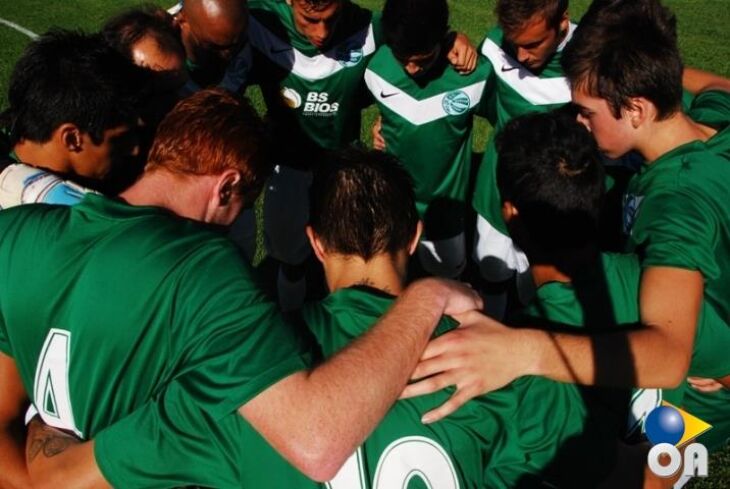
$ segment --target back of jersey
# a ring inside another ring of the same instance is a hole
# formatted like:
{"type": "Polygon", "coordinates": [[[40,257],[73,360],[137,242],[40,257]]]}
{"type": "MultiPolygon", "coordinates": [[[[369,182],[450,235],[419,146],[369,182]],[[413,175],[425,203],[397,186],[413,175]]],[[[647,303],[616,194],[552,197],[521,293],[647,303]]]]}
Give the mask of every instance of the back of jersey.
{"type": "MultiPolygon", "coordinates": [[[[396,487],[420,488],[435,487],[446,489],[500,487],[498,481],[487,480],[488,469],[495,464],[523,465],[528,461],[517,445],[511,417],[517,410],[518,396],[508,387],[488,396],[469,401],[455,413],[434,424],[424,425],[420,419],[426,412],[439,406],[453,394],[453,387],[431,395],[399,401],[392,407],[380,424],[328,485],[331,489],[380,489],[396,487]]],[[[372,289],[352,288],[336,291],[320,303],[305,307],[304,318],[328,357],[371,327],[391,306],[394,297],[380,294],[372,289]]],[[[443,318],[435,334],[441,334],[455,327],[457,323],[449,318],[443,318]]]]}

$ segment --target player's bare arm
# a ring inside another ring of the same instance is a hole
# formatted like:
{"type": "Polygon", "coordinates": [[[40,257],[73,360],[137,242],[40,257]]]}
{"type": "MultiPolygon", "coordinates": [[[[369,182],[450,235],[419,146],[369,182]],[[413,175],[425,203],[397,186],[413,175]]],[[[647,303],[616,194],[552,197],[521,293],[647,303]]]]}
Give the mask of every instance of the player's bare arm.
{"type": "Polygon", "coordinates": [[[586,385],[631,386],[659,388],[676,387],[686,376],[692,353],[697,320],[703,295],[703,277],[699,272],[669,267],[649,267],[643,272],[640,295],[642,328],[634,331],[587,336],[574,334],[554,333],[533,329],[512,329],[477,313],[468,313],[458,318],[462,327],[431,342],[414,374],[414,379],[426,379],[408,386],[403,393],[404,398],[436,391],[448,385],[455,385],[458,389],[450,401],[424,416],[424,422],[433,422],[453,412],[467,400],[503,386],[521,375],[540,375],[559,381],[586,385]]]}
{"type": "Polygon", "coordinates": [[[30,485],[29,475],[27,470],[23,451],[25,430],[23,426],[23,419],[24,411],[28,405],[28,400],[13,358],[0,353],[0,401],[0,487],[7,488],[24,488],[30,485]]]}
{"type": "Polygon", "coordinates": [[[384,151],[386,147],[385,140],[382,135],[382,116],[378,116],[375,120],[371,129],[373,141],[373,148],[380,151],[384,151]]]}
{"type": "Polygon", "coordinates": [[[428,279],[411,286],[402,294],[391,311],[366,334],[313,371],[297,373],[279,382],[240,408],[240,412],[278,451],[303,472],[315,480],[325,481],[332,478],[346,460],[365,439],[397,398],[404,386],[437,322],[443,314],[453,314],[477,308],[480,302],[477,295],[469,289],[451,282],[428,279]],[[297,398],[296,410],[292,409],[291,399],[297,398]]]}
{"type": "Polygon", "coordinates": [[[74,488],[80,489],[89,488],[104,488],[111,487],[106,482],[96,466],[93,456],[94,442],[84,443],[73,435],[47,425],[37,416],[28,424],[28,434],[26,448],[26,460],[32,480],[35,489],[66,487],[72,482],[74,488]],[[41,478],[34,477],[37,474],[44,474],[41,478]]]}
{"type": "Polygon", "coordinates": [[[683,72],[682,83],[684,88],[691,93],[695,95],[710,90],[720,90],[730,92],[730,79],[705,71],[694,68],[686,67],[683,72]]]}
{"type": "MultiPolygon", "coordinates": [[[[278,451],[307,476],[323,481],[331,479],[350,455],[366,438],[401,392],[436,324],[443,314],[455,314],[481,308],[481,301],[476,293],[464,286],[450,281],[426,279],[414,284],[405,291],[388,314],[368,333],[313,371],[296,373],[278,382],[241,407],[239,411],[278,451]]],[[[45,487],[59,487],[80,481],[90,487],[106,484],[94,459],[94,447],[93,441],[73,446],[49,459],[33,462],[29,467],[33,481],[45,487]],[[74,470],[56,471],[56,467],[74,465],[74,470]]]]}

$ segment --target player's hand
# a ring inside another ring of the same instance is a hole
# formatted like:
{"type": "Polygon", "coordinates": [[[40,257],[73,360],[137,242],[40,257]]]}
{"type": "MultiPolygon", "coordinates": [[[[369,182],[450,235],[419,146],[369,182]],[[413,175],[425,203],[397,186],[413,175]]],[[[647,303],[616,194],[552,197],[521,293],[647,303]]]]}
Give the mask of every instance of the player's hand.
{"type": "Polygon", "coordinates": [[[372,127],[373,148],[380,151],[384,151],[386,147],[385,141],[382,135],[382,116],[378,116],[375,121],[372,127]]]}
{"type": "Polygon", "coordinates": [[[719,391],[727,387],[718,379],[713,379],[693,377],[688,377],[687,380],[691,387],[696,390],[700,392],[707,393],[711,393],[719,391]]]}
{"type": "Polygon", "coordinates": [[[456,392],[446,403],[424,415],[422,419],[423,423],[432,423],[452,413],[467,401],[479,395],[501,388],[519,376],[527,373],[528,365],[522,365],[522,359],[529,358],[529,352],[523,352],[524,344],[523,331],[508,327],[476,311],[471,311],[454,317],[460,322],[460,327],[430,342],[412,376],[416,382],[407,386],[400,398],[408,398],[432,393],[449,386],[456,386],[456,392]]]}
{"type": "Polygon", "coordinates": [[[420,282],[432,282],[437,284],[441,289],[438,294],[446,299],[443,312],[444,315],[455,316],[472,311],[480,311],[484,307],[482,298],[471,286],[465,283],[452,280],[444,279],[428,278],[420,282]]]}
{"type": "Polygon", "coordinates": [[[465,34],[460,33],[456,33],[452,47],[448,55],[448,59],[456,71],[464,75],[473,72],[476,67],[478,55],[476,49],[465,34]]]}

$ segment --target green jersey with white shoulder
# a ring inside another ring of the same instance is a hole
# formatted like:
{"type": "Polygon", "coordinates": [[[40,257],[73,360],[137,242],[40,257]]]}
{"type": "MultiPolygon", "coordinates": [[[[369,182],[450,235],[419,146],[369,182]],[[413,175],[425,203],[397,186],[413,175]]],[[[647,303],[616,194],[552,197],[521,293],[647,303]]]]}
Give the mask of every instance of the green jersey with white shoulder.
{"type": "Polygon", "coordinates": [[[252,82],[260,84],[273,127],[275,140],[279,142],[277,149],[291,158],[284,161],[287,165],[308,169],[312,163],[300,159],[309,157],[306,151],[315,152],[310,157],[315,159],[321,149],[331,150],[340,148],[359,139],[361,111],[367,100],[363,82],[364,70],[381,40],[379,16],[346,0],[342,2],[336,26],[327,47],[321,50],[314,46],[296,30],[291,7],[283,0],[251,0],[249,4],[250,14],[249,41],[253,51],[252,82]]]}
{"type": "MultiPolygon", "coordinates": [[[[85,439],[94,438],[100,431],[160,395],[173,380],[201,412],[218,421],[274,383],[294,372],[308,368],[308,351],[256,284],[253,274],[231,242],[198,224],[172,216],[159,208],[130,206],[99,195],[89,194],[77,206],[21,206],[4,211],[0,217],[3,234],[0,246],[0,350],[13,358],[36,411],[48,425],[70,431],[85,439]]],[[[148,453],[135,449],[140,457],[150,456],[157,448],[150,444],[148,453]]]]}
{"type": "Polygon", "coordinates": [[[514,246],[501,213],[501,200],[496,180],[497,154],[493,136],[513,118],[536,111],[548,111],[571,102],[571,92],[569,83],[563,72],[560,61],[563,48],[572,37],[577,25],[570,23],[566,36],[540,73],[533,73],[517,61],[506,44],[502,28],[496,27],[490,31],[481,45],[480,52],[489,62],[491,68],[487,82],[487,92],[491,97],[484,102],[482,111],[494,128],[494,132],[488,143],[477,174],[472,204],[477,213],[477,238],[474,251],[478,261],[485,264],[480,268],[485,279],[496,282],[509,278],[514,271],[524,272],[528,265],[523,253],[514,246]]]}
{"type": "Polygon", "coordinates": [[[382,46],[372,58],[365,73],[365,81],[380,110],[382,118],[382,134],[386,144],[386,151],[398,157],[413,178],[417,208],[422,218],[426,217],[426,234],[430,239],[435,233],[436,239],[454,236],[463,230],[452,213],[438,211],[439,206],[449,209],[465,204],[471,166],[473,117],[486,93],[486,79],[489,69],[485,59],[480,58],[474,71],[467,75],[461,75],[450,65],[444,53],[435,66],[417,79],[409,75],[388,46],[382,46]],[[439,215],[443,217],[431,225],[429,215],[439,215]]]}

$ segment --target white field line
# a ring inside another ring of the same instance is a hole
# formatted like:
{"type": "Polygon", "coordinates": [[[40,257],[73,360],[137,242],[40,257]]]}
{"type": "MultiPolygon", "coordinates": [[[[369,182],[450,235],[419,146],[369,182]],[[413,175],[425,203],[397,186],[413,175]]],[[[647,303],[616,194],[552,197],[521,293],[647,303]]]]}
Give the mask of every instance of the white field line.
{"type": "Polygon", "coordinates": [[[0,24],[4,25],[24,34],[32,39],[36,39],[38,36],[37,34],[15,23],[2,18],[0,18],[0,24]]]}

